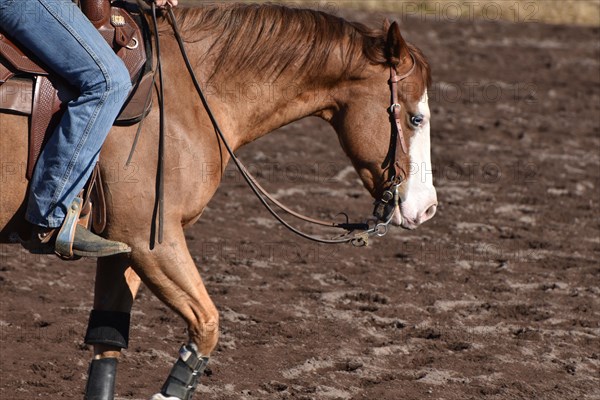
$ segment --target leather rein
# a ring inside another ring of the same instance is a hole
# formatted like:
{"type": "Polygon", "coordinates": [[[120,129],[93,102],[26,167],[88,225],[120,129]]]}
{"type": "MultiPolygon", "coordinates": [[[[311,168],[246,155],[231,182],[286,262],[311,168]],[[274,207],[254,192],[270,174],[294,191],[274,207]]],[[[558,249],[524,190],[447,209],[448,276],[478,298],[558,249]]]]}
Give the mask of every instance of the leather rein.
{"type": "MultiPolygon", "coordinates": [[[[199,97],[216,132],[237,168],[248,185],[263,205],[281,224],[294,233],[302,237],[318,243],[333,244],[350,243],[356,247],[360,247],[368,245],[369,238],[373,236],[381,237],[385,235],[392,220],[395,210],[400,204],[399,188],[405,178],[406,173],[402,169],[400,161],[401,154],[408,154],[408,147],[405,140],[401,124],[401,105],[398,98],[398,83],[412,74],[415,68],[415,59],[411,56],[413,62],[412,69],[399,77],[395,66],[390,66],[390,73],[391,105],[389,109],[392,132],[392,138],[389,157],[392,163],[389,169],[390,174],[386,184],[387,188],[380,199],[375,202],[374,219],[364,223],[349,223],[347,215],[343,213],[339,214],[346,217],[346,222],[342,223],[311,218],[291,210],[267,192],[250,173],[236,155],[224,136],[201,88],[189,59],[177,25],[176,19],[171,8],[167,7],[168,14],[175,38],[179,47],[187,69],[199,97]],[[321,226],[343,229],[345,233],[340,236],[328,239],[320,238],[304,232],[293,226],[281,217],[271,204],[297,219],[321,226]]],[[[158,49],[157,53],[160,82],[159,95],[160,119],[159,159],[157,189],[157,201],[155,211],[159,221],[158,231],[159,243],[162,243],[164,180],[163,182],[164,160],[164,120],[162,88],[162,75],[160,65],[160,54],[158,49]]],[[[155,31],[156,46],[160,49],[155,6],[152,2],[152,14],[155,31]]]]}

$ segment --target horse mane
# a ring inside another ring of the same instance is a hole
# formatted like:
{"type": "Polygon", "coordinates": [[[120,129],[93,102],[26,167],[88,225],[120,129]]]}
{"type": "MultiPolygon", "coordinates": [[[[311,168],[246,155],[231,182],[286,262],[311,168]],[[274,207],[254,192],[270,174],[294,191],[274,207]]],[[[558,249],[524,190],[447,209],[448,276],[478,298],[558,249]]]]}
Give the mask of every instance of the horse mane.
{"type": "MultiPolygon", "coordinates": [[[[357,22],[351,22],[330,14],[309,9],[297,9],[275,4],[222,4],[193,8],[182,8],[176,9],[175,15],[183,37],[186,42],[195,42],[207,37],[209,31],[216,39],[205,56],[215,60],[211,77],[241,73],[257,78],[272,76],[278,77],[285,71],[292,67],[299,71],[300,76],[308,76],[323,70],[335,48],[340,46],[344,68],[341,72],[341,76],[346,78],[369,63],[384,65],[388,64],[385,54],[386,33],[381,30],[375,30],[357,22]]],[[[429,65],[421,50],[409,44],[409,51],[417,62],[416,69],[422,75],[423,91],[431,82],[429,65]]]]}

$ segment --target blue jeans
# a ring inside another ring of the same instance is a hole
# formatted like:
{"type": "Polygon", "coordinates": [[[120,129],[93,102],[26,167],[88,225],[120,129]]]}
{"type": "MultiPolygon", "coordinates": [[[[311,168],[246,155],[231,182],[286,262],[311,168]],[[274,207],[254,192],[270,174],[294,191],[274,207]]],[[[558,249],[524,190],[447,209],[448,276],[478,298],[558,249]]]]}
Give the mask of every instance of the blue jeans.
{"type": "Polygon", "coordinates": [[[31,182],[26,217],[30,223],[52,228],[61,226],[67,210],[90,176],[109,131],[124,103],[131,86],[130,76],[124,64],[85,16],[70,0],[0,0],[0,28],[8,36],[25,47],[54,72],[79,90],[79,97],[70,102],[58,126],[49,139],[37,162],[31,182]]]}

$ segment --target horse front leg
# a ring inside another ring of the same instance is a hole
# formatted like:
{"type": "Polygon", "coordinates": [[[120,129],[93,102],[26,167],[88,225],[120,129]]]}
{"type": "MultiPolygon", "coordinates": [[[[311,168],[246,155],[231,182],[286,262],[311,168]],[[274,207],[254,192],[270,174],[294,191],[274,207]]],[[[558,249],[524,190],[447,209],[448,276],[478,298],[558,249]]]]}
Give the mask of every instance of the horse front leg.
{"type": "Polygon", "coordinates": [[[166,242],[158,246],[153,250],[147,250],[140,254],[134,250],[132,254],[136,270],[146,284],[159,299],[183,317],[188,326],[189,342],[181,347],[178,357],[160,392],[153,396],[151,400],[188,400],[192,398],[199,379],[207,364],[210,355],[216,346],[218,340],[219,316],[217,310],[208,294],[186,244],[182,226],[165,229],[166,242]]]}
{"type": "Polygon", "coordinates": [[[140,279],[130,266],[129,256],[116,256],[98,259],[97,265],[94,298],[94,307],[90,315],[85,341],[88,344],[92,344],[94,348],[94,355],[88,371],[88,381],[86,386],[85,399],[90,400],[113,400],[118,359],[122,349],[128,347],[130,312],[136,295],[141,283],[140,279]]]}

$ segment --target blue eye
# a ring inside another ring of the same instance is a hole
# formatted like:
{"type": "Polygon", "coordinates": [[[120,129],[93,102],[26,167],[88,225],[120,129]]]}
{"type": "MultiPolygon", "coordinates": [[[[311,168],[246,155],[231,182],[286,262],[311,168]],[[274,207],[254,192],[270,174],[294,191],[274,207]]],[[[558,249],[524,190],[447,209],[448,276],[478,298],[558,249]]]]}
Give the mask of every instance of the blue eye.
{"type": "Polygon", "coordinates": [[[415,115],[410,118],[410,122],[412,126],[418,127],[423,123],[424,119],[425,118],[421,115],[415,115]]]}

